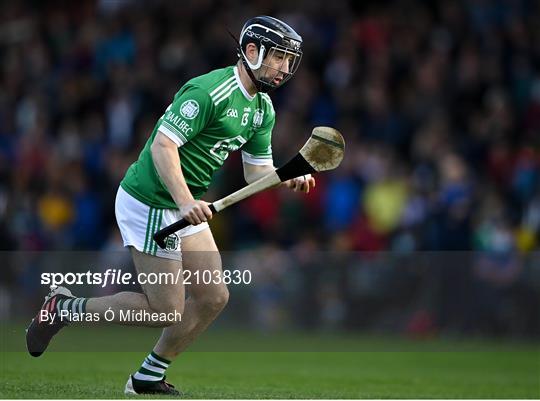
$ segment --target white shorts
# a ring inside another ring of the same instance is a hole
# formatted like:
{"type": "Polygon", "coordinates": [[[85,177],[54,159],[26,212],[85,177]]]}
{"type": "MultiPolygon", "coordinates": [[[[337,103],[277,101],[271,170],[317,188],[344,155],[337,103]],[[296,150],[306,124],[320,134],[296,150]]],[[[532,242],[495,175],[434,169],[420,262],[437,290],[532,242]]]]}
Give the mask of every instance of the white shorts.
{"type": "Polygon", "coordinates": [[[181,260],[181,238],[195,234],[210,227],[207,222],[194,226],[189,226],[171,235],[166,238],[166,249],[161,249],[152,238],[154,233],[163,228],[181,219],[179,210],[175,209],[160,209],[149,206],[141,202],[129,194],[121,187],[119,187],[116,198],[115,207],[116,220],[120,230],[124,246],[132,246],[141,252],[156,256],[170,259],[181,260]]]}

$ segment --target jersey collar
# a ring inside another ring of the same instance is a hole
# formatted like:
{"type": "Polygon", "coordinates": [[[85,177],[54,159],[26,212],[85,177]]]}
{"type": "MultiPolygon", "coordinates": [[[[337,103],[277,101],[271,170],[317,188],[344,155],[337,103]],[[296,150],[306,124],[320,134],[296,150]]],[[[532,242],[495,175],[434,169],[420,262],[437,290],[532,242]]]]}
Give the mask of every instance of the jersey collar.
{"type": "Polygon", "coordinates": [[[253,100],[255,96],[250,95],[249,93],[243,85],[239,76],[238,70],[237,66],[234,66],[233,70],[236,81],[242,93],[247,100],[251,101],[253,100]]]}

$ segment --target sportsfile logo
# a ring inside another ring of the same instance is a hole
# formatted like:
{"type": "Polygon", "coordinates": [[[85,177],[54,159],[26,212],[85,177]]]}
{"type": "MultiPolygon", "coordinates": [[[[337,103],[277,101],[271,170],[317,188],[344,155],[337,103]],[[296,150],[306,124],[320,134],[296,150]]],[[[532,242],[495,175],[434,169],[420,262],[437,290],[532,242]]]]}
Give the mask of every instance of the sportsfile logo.
{"type": "MultiPolygon", "coordinates": [[[[89,270],[85,272],[70,272],[66,273],[52,272],[47,272],[41,273],[41,284],[56,287],[63,285],[97,285],[103,288],[109,285],[125,285],[136,284],[143,285],[147,284],[170,285],[175,285],[179,283],[186,285],[197,284],[220,284],[247,285],[251,283],[252,278],[252,274],[250,270],[246,269],[241,270],[237,269],[207,269],[194,271],[179,269],[175,273],[171,272],[157,272],[132,274],[131,272],[126,272],[121,269],[110,268],[102,272],[92,272],[89,270]]],[[[173,239],[166,244],[171,247],[177,246],[173,239]]]]}

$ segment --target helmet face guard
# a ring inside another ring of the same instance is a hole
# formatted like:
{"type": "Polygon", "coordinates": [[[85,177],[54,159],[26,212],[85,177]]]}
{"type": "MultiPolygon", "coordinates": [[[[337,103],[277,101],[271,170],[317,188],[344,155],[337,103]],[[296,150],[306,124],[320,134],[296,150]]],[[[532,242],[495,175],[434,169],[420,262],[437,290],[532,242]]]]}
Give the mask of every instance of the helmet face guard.
{"type": "Polygon", "coordinates": [[[271,17],[256,17],[246,23],[242,30],[239,42],[239,55],[252,81],[260,92],[267,92],[281,86],[293,76],[299,67],[302,56],[302,38],[291,28],[281,21],[271,17]],[[245,49],[249,43],[253,43],[257,46],[259,53],[255,63],[250,62],[245,53],[245,49]]]}

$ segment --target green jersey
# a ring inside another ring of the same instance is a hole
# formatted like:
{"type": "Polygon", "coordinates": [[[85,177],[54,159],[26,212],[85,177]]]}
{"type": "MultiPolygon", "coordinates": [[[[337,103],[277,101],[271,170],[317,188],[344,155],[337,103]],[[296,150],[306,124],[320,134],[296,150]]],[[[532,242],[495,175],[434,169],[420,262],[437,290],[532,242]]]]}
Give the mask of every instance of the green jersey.
{"type": "Polygon", "coordinates": [[[138,158],[128,169],[121,185],[129,194],[144,203],[153,207],[170,209],[177,207],[166,187],[160,178],[153,162],[150,147],[157,133],[161,132],[177,144],[181,167],[187,184],[195,199],[199,199],[207,190],[211,182],[213,173],[222,166],[230,152],[241,149],[243,162],[258,165],[272,165],[271,133],[275,122],[275,115],[270,96],[261,92],[252,97],[242,85],[236,67],[231,67],[216,70],[188,81],[176,94],[173,101],[159,120],[138,158]]]}

